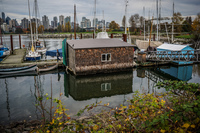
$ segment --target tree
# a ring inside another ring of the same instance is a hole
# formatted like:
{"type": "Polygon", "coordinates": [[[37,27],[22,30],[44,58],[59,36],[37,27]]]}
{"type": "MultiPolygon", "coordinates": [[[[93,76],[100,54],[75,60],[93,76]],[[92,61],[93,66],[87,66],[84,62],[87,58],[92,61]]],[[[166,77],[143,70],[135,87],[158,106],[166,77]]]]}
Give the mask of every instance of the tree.
{"type": "Polygon", "coordinates": [[[58,25],[57,30],[59,32],[61,32],[61,25],[58,25]]]}
{"type": "Polygon", "coordinates": [[[18,27],[17,26],[15,33],[19,34],[23,33],[23,32],[22,28],[18,27]]]}
{"type": "Polygon", "coordinates": [[[133,14],[135,15],[131,15],[131,17],[129,19],[129,23],[131,27],[130,30],[132,32],[134,32],[136,28],[136,24],[138,23],[139,19],[139,14],[133,14]]]}
{"type": "Polygon", "coordinates": [[[65,32],[65,26],[63,24],[61,27],[61,31],[64,32],[65,32]]]}
{"type": "Polygon", "coordinates": [[[194,48],[197,49],[199,49],[200,47],[200,13],[198,13],[197,16],[193,22],[191,28],[192,26],[192,31],[194,36],[193,40],[194,44],[194,48]]]}
{"type": "Polygon", "coordinates": [[[118,25],[115,21],[111,21],[110,25],[109,26],[110,29],[113,30],[118,30],[120,28],[119,23],[118,25]]]}
{"type": "Polygon", "coordinates": [[[192,30],[192,26],[191,28],[192,21],[191,17],[186,17],[185,21],[183,22],[182,29],[183,32],[191,32],[192,30]]]}
{"type": "Polygon", "coordinates": [[[174,27],[176,32],[181,32],[182,30],[182,25],[181,25],[183,20],[182,16],[180,12],[176,12],[178,13],[174,13],[173,18],[173,19],[175,26],[174,27]]]}
{"type": "Polygon", "coordinates": [[[140,28],[142,28],[144,24],[144,17],[142,16],[140,16],[139,20],[140,24],[140,28]]]}
{"type": "Polygon", "coordinates": [[[44,26],[42,25],[41,24],[38,28],[38,33],[43,33],[44,31],[44,26]]]}
{"type": "Polygon", "coordinates": [[[70,22],[66,22],[68,23],[65,23],[65,28],[66,32],[71,32],[71,27],[70,22]]]}
{"type": "Polygon", "coordinates": [[[122,22],[122,26],[124,27],[125,30],[125,22],[126,18],[127,17],[123,16],[122,22]]]}

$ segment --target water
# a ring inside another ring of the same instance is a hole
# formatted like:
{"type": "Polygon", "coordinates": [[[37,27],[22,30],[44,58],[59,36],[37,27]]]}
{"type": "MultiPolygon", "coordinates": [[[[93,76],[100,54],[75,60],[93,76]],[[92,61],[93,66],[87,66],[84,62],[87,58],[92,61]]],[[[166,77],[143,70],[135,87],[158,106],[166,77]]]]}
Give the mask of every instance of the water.
{"type": "MultiPolygon", "coordinates": [[[[86,76],[75,76],[68,74],[62,70],[57,70],[47,73],[39,75],[33,76],[10,77],[6,78],[0,78],[0,120],[0,124],[6,124],[15,121],[40,119],[40,113],[38,109],[36,109],[35,105],[37,102],[38,93],[40,95],[51,94],[51,82],[52,84],[52,94],[53,98],[60,98],[64,104],[69,111],[67,113],[72,116],[76,114],[79,110],[90,104],[102,101],[102,105],[103,104],[109,103],[111,107],[119,106],[122,104],[126,104],[127,100],[132,98],[133,93],[137,90],[141,92],[152,93],[156,93],[165,92],[165,89],[158,89],[154,87],[158,81],[161,81],[169,79],[178,79],[167,73],[162,72],[160,71],[164,69],[166,71],[170,70],[174,73],[181,68],[172,66],[170,67],[163,67],[158,69],[152,68],[148,68],[134,69],[126,72],[107,74],[102,74],[86,76]],[[60,93],[64,95],[60,97],[60,93]]],[[[191,66],[186,66],[183,73],[185,72],[188,73],[184,79],[189,79],[188,82],[199,83],[200,79],[200,64],[191,66]],[[192,67],[192,71],[190,71],[192,67]]]]}
{"type": "MultiPolygon", "coordinates": [[[[40,74],[41,75],[32,74],[25,76],[5,77],[0,79],[0,124],[7,124],[16,121],[41,119],[40,111],[35,107],[37,100],[38,95],[45,95],[47,92],[50,96],[52,87],[52,94],[53,98],[60,98],[66,107],[69,111],[67,113],[72,116],[76,114],[79,110],[90,104],[95,103],[102,101],[102,104],[106,104],[109,103],[109,106],[114,107],[126,104],[126,101],[132,98],[132,96],[137,90],[141,92],[151,93],[155,93],[166,92],[164,88],[158,89],[154,87],[158,81],[169,80],[169,79],[176,80],[183,80],[189,82],[195,83],[199,83],[200,79],[200,64],[196,64],[192,66],[183,66],[179,67],[171,66],[166,66],[158,68],[153,67],[145,68],[139,68],[124,72],[108,74],[103,74],[83,76],[74,76],[67,73],[63,70],[57,70],[46,73],[40,74]],[[59,96],[61,92],[64,96],[59,96]]],[[[61,48],[63,39],[45,39],[47,45],[47,49],[51,50],[61,48]]],[[[22,35],[22,45],[29,42],[28,37],[22,35]]],[[[17,44],[18,35],[14,39],[14,44],[17,44]]],[[[4,38],[7,39],[9,43],[9,37],[4,38]]]]}

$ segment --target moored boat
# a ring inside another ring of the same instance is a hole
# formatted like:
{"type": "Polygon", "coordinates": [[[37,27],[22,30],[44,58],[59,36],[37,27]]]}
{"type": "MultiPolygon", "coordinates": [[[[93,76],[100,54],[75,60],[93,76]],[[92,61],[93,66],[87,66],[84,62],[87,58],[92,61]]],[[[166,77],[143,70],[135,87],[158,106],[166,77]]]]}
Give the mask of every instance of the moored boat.
{"type": "Polygon", "coordinates": [[[2,69],[0,69],[0,75],[13,74],[19,73],[23,73],[27,72],[36,71],[37,73],[38,69],[37,65],[30,65],[32,66],[27,66],[14,68],[2,69]]]}
{"type": "Polygon", "coordinates": [[[57,62],[54,66],[43,68],[39,68],[38,71],[40,72],[44,72],[53,70],[57,68],[58,68],[58,64],[57,62]]]}

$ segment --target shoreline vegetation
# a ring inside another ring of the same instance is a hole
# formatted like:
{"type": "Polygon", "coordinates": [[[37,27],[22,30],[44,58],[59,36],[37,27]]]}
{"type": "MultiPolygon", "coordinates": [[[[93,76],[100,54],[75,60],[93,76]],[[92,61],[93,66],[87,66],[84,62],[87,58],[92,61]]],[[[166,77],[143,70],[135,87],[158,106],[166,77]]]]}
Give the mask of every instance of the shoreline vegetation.
{"type": "Polygon", "coordinates": [[[103,104],[101,102],[90,105],[85,106],[85,108],[79,111],[76,116],[70,116],[66,113],[68,109],[62,103],[60,99],[63,94],[61,93],[59,99],[55,99],[51,98],[48,94],[41,96],[38,89],[37,96],[37,104],[35,105],[38,110],[40,110],[42,119],[39,122],[38,120],[27,122],[26,121],[22,122],[11,123],[10,125],[4,126],[0,126],[0,131],[3,132],[52,132],[108,132],[157,132],[165,133],[166,132],[186,132],[190,133],[200,131],[200,84],[196,83],[189,83],[181,81],[169,81],[160,82],[156,84],[155,88],[165,88],[168,92],[161,94],[154,94],[156,93],[149,94],[136,92],[133,94],[133,98],[129,100],[127,105],[121,105],[117,107],[110,107],[109,103],[103,104]],[[100,110],[102,111],[96,112],[94,111],[95,109],[100,110]],[[83,115],[87,112],[87,116],[83,115]],[[45,106],[48,105],[49,107],[45,106]]]}

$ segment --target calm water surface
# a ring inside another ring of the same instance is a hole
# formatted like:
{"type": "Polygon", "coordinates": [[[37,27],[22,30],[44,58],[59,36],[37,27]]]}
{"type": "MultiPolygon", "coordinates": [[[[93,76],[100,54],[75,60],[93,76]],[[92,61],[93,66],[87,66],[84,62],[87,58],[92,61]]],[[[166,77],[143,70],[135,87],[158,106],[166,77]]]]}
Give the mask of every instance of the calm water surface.
{"type": "MultiPolygon", "coordinates": [[[[14,121],[28,120],[41,119],[40,111],[34,106],[38,102],[37,99],[38,95],[52,94],[53,98],[60,98],[66,107],[69,111],[67,113],[72,116],[76,114],[79,110],[90,104],[102,101],[102,105],[103,104],[109,103],[111,107],[121,106],[121,104],[125,104],[128,99],[132,98],[132,96],[137,90],[141,92],[152,93],[156,93],[165,92],[165,89],[158,89],[154,87],[157,82],[170,79],[173,80],[181,80],[194,83],[199,83],[200,79],[200,64],[194,64],[196,65],[179,67],[171,66],[166,66],[158,68],[141,68],[133,69],[129,71],[125,72],[108,74],[103,74],[84,76],[74,76],[65,72],[64,70],[57,70],[37,75],[33,73],[28,76],[15,76],[0,78],[0,124],[7,124],[14,121]],[[59,96],[61,92],[63,95],[59,96]]],[[[48,49],[61,48],[61,43],[63,39],[46,39],[48,49]]],[[[28,40],[26,37],[23,37],[24,43],[28,40]]]]}

